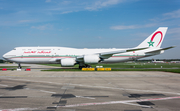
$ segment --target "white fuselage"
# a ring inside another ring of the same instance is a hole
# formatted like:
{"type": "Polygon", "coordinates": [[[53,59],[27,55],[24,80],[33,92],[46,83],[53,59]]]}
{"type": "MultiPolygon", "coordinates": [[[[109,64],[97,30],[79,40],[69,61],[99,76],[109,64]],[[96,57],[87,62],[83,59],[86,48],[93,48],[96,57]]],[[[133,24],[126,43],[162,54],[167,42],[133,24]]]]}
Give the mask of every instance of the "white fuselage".
{"type": "MultiPolygon", "coordinates": [[[[108,52],[113,51],[122,50],[124,49],[114,49],[116,48],[110,49],[78,49],[74,48],[58,47],[18,47],[3,55],[3,59],[4,58],[9,61],[19,63],[58,63],[60,62],[56,60],[58,60],[66,58],[75,58],[81,56],[90,54],[108,52]]],[[[147,50],[143,50],[145,51],[137,51],[115,54],[108,58],[101,61],[101,62],[106,63],[112,63],[126,61],[137,59],[148,56],[155,55],[157,54],[153,54],[147,55],[144,53],[149,51],[147,50]]]]}
{"type": "Polygon", "coordinates": [[[163,53],[165,49],[166,50],[172,48],[174,48],[174,46],[169,47],[165,48],[160,48],[165,35],[168,28],[166,27],[159,27],[158,29],[149,36],[141,43],[136,47],[135,48],[123,49],[114,49],[116,48],[110,49],[81,49],[62,47],[18,47],[3,55],[3,58],[9,61],[19,63],[19,68],[21,63],[58,63],[62,65],[60,66],[67,67],[65,66],[70,67],[76,65],[74,64],[79,64],[79,68],[86,67],[90,67],[89,63],[90,64],[96,64],[101,62],[104,63],[115,63],[124,61],[135,60],[141,58],[155,55],[163,53]]]}

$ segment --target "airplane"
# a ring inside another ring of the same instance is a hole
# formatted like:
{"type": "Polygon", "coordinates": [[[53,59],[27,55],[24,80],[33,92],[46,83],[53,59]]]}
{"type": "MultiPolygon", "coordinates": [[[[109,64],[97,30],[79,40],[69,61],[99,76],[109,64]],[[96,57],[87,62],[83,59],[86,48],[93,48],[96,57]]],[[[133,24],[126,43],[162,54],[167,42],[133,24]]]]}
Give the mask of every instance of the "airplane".
{"type": "Polygon", "coordinates": [[[38,64],[61,64],[62,67],[72,67],[77,64],[79,64],[79,69],[86,67],[91,67],[92,64],[105,63],[115,63],[128,61],[135,60],[145,57],[147,57],[164,53],[164,50],[170,49],[175,47],[176,46],[172,46],[164,48],[160,48],[166,33],[168,27],[160,27],[148,37],[140,44],[136,47],[132,48],[118,49],[120,48],[104,49],[82,49],[63,47],[17,47],[3,55],[3,58],[8,61],[18,63],[18,69],[21,69],[21,63],[38,64]]]}

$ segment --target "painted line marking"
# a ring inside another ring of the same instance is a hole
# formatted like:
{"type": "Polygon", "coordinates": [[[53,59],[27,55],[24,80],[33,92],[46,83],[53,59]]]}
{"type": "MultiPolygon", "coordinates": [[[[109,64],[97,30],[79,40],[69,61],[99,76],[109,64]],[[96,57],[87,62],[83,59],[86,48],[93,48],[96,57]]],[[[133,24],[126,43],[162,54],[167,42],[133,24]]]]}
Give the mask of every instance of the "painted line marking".
{"type": "Polygon", "coordinates": [[[27,90],[35,90],[47,93],[56,94],[56,92],[47,91],[43,90],[39,90],[35,89],[25,88],[27,90]]]}
{"type": "Polygon", "coordinates": [[[79,98],[83,98],[90,99],[94,99],[96,98],[89,97],[77,96],[75,97],[79,98]]]}
{"type": "MultiPolygon", "coordinates": [[[[133,104],[130,104],[132,102],[138,102],[153,101],[165,100],[174,99],[179,99],[180,97],[180,96],[176,96],[178,97],[173,97],[159,98],[144,99],[136,100],[130,100],[116,101],[105,102],[93,103],[87,103],[77,104],[62,106],[57,106],[60,107],[72,107],[87,106],[100,105],[115,104],[121,103],[124,104],[128,104],[129,103],[130,106],[131,105],[133,104]]],[[[142,105],[139,106],[143,106],[144,107],[145,106],[146,107],[148,106],[142,105]]]]}
{"type": "Polygon", "coordinates": [[[0,84],[0,86],[7,87],[9,85],[0,84]]]}
{"type": "Polygon", "coordinates": [[[21,111],[34,110],[38,108],[16,108],[14,109],[1,109],[0,111],[21,111]]]}
{"type": "Polygon", "coordinates": [[[56,92],[47,91],[43,90],[39,90],[42,92],[54,94],[56,94],[56,92]]]}

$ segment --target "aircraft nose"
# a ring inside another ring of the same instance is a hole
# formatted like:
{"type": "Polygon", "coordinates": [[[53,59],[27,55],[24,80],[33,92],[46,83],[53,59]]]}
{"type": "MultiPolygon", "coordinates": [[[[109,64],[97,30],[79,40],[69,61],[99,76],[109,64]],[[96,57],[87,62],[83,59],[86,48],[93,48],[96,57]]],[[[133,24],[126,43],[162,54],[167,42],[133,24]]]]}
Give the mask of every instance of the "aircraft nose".
{"type": "Polygon", "coordinates": [[[7,53],[3,55],[3,57],[6,61],[7,60],[7,53]]]}
{"type": "Polygon", "coordinates": [[[6,54],[5,55],[4,53],[3,58],[6,59],[6,54]]]}

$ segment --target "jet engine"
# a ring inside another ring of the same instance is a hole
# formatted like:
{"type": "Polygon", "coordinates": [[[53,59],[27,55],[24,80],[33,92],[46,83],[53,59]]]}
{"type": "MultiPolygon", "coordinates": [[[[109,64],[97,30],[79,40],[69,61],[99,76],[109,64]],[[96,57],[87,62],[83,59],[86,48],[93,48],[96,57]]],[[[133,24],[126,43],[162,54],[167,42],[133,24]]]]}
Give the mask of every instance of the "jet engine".
{"type": "Polygon", "coordinates": [[[64,58],[66,59],[61,59],[61,66],[64,67],[70,67],[74,66],[76,62],[75,59],[76,58],[64,58]]]}
{"type": "Polygon", "coordinates": [[[84,63],[87,64],[97,64],[100,60],[99,55],[85,55],[84,58],[84,63]]]}

